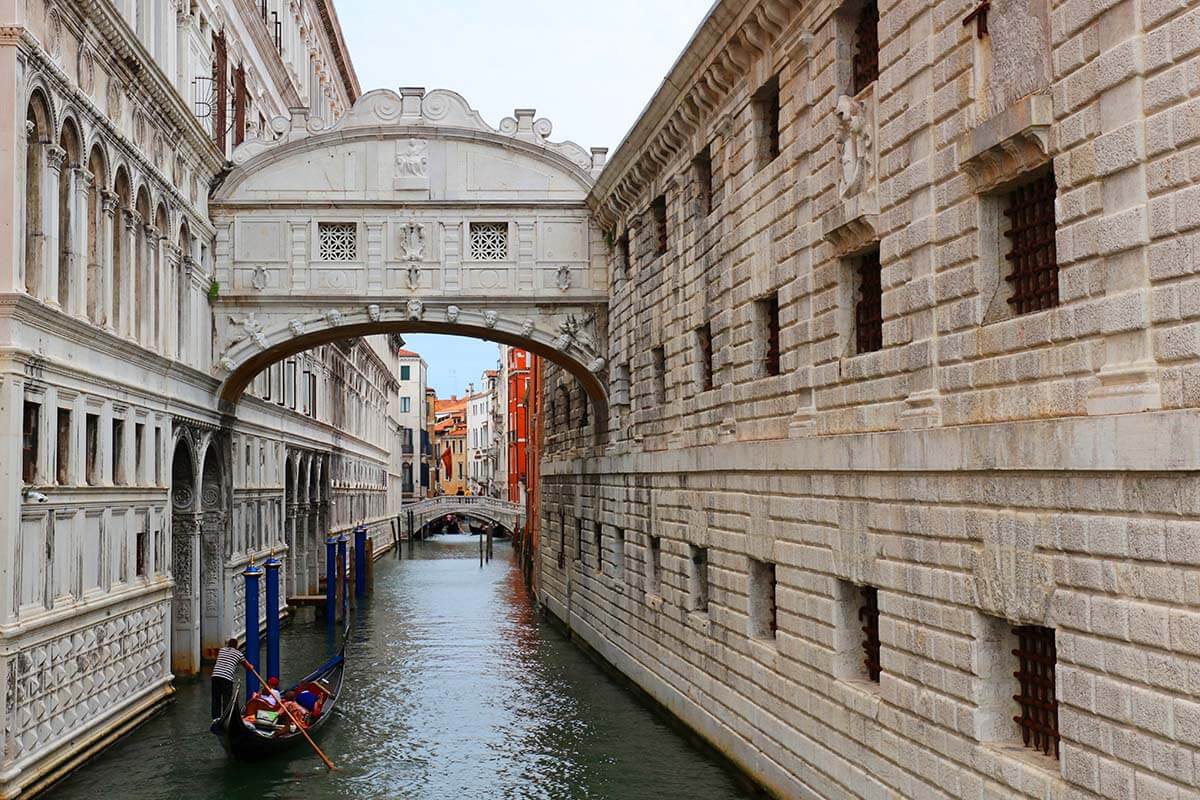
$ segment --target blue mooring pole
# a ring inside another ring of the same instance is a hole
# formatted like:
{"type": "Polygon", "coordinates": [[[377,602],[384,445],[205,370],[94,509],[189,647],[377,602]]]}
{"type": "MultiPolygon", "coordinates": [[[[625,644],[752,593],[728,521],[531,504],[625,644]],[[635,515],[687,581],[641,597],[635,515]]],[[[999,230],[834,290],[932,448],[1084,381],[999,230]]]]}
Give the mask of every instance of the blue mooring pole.
{"type": "Polygon", "coordinates": [[[340,598],[340,609],[343,620],[348,616],[349,606],[349,597],[347,576],[348,566],[348,548],[349,536],[345,532],[337,537],[337,549],[338,579],[340,598]]]}
{"type": "Polygon", "coordinates": [[[268,679],[272,677],[278,679],[280,675],[280,602],[279,594],[281,561],[272,556],[264,564],[266,572],[266,634],[267,638],[266,675],[268,679]]]}
{"type": "Polygon", "coordinates": [[[367,580],[367,555],[366,550],[367,530],[363,524],[355,527],[354,536],[355,560],[355,596],[360,600],[366,598],[367,580]]]}
{"type": "Polygon", "coordinates": [[[326,615],[329,626],[333,626],[336,620],[337,608],[337,589],[338,583],[336,566],[337,562],[337,537],[329,536],[326,540],[326,615]]]}
{"type": "MultiPolygon", "coordinates": [[[[256,671],[260,670],[259,613],[259,585],[263,570],[251,563],[243,572],[245,583],[245,620],[246,658],[256,671]]],[[[259,690],[259,682],[256,676],[248,671],[246,677],[246,692],[247,698],[259,690]]]]}

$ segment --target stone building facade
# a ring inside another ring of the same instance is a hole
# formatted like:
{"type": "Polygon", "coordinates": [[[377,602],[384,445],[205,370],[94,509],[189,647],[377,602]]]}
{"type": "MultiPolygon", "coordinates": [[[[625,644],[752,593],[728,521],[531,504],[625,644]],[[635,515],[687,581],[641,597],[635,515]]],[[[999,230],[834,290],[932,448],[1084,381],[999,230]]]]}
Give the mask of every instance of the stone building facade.
{"type": "Polygon", "coordinates": [[[1200,250],[1200,10],[1190,2],[820,2],[718,1],[588,197],[611,246],[607,339],[609,416],[598,421],[577,383],[547,365],[540,507],[539,596],[575,633],[782,798],[1195,798],[1200,777],[1200,483],[1197,479],[1200,250]]]}
{"type": "Polygon", "coordinates": [[[233,415],[219,405],[212,351],[215,235],[208,213],[208,191],[240,141],[274,135],[271,121],[297,107],[314,117],[336,119],[360,93],[329,0],[253,3],[216,1],[0,2],[0,104],[14,113],[0,115],[0,557],[0,627],[4,733],[0,795],[35,791],[137,723],[171,693],[171,676],[194,673],[222,640],[245,629],[240,570],[272,553],[284,559],[288,592],[315,590],[326,531],[387,516],[388,403],[395,390],[395,360],[381,336],[295,354],[259,375],[233,415]]]}

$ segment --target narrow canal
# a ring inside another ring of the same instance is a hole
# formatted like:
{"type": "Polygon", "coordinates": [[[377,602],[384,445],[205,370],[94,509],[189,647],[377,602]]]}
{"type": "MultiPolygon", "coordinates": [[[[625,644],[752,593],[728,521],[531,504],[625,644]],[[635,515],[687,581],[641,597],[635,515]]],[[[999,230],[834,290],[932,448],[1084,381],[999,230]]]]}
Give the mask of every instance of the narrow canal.
{"type": "MultiPolygon", "coordinates": [[[[135,800],[223,798],[399,798],[403,800],[490,800],[504,798],[648,800],[733,800],[755,796],[733,773],[669,726],[551,626],[538,620],[506,545],[497,545],[495,560],[481,570],[475,537],[449,536],[416,545],[412,558],[389,555],[375,565],[376,594],[352,627],[346,684],[335,719],[321,731],[320,744],[341,770],[330,775],[303,743],[278,760],[254,764],[231,763],[208,728],[208,681],[184,684],[169,709],[48,793],[52,800],[94,800],[98,796],[135,800]]],[[[324,660],[330,643],[321,624],[287,625],[282,643],[284,683],[324,660]]]]}

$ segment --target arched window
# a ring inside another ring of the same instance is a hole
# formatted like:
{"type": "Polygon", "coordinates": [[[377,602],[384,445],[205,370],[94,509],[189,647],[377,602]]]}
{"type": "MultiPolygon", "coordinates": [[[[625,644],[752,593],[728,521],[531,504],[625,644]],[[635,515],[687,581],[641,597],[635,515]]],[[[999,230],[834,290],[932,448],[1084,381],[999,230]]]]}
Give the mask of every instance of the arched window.
{"type": "Polygon", "coordinates": [[[152,221],[148,191],[143,186],[137,193],[135,224],[136,228],[132,239],[135,244],[131,255],[133,283],[133,308],[131,316],[134,338],[144,345],[148,345],[150,328],[149,323],[151,309],[149,291],[150,287],[149,274],[150,262],[147,230],[152,221]]]}
{"type": "Polygon", "coordinates": [[[189,266],[192,249],[190,230],[185,220],[181,225],[178,245],[180,250],[179,261],[175,266],[174,283],[174,290],[171,296],[175,298],[176,312],[174,341],[175,357],[180,360],[184,360],[185,356],[184,340],[188,338],[190,292],[189,291],[189,266]]]}
{"type": "Polygon", "coordinates": [[[157,208],[150,236],[149,249],[150,249],[149,298],[151,305],[151,317],[150,348],[160,351],[164,349],[164,341],[165,323],[164,318],[165,306],[164,299],[171,296],[165,291],[166,271],[164,261],[164,248],[169,227],[168,216],[165,206],[160,203],[157,208]]]}
{"type": "Polygon", "coordinates": [[[127,229],[132,219],[132,196],[129,178],[124,168],[118,168],[114,182],[114,193],[116,197],[117,209],[115,215],[112,242],[112,281],[111,290],[112,318],[109,322],[118,334],[127,336],[130,332],[130,312],[127,303],[127,295],[130,284],[130,262],[133,256],[129,246],[132,239],[127,229]]]}
{"type": "Polygon", "coordinates": [[[87,167],[93,178],[87,194],[87,242],[86,315],[94,324],[109,324],[105,311],[105,260],[108,248],[106,238],[112,234],[107,222],[103,196],[108,184],[107,168],[102,150],[97,143],[92,149],[87,167]]]}
{"type": "Polygon", "coordinates": [[[72,274],[75,270],[77,257],[83,256],[77,252],[79,238],[75,224],[78,220],[76,188],[80,179],[82,148],[78,130],[72,120],[66,120],[60,139],[60,146],[66,155],[58,177],[59,200],[58,205],[58,243],[57,300],[62,309],[69,313],[75,310],[73,300],[76,294],[72,290],[72,274]]]}
{"type": "Polygon", "coordinates": [[[24,227],[25,249],[24,281],[26,291],[33,296],[41,296],[44,290],[43,278],[45,246],[44,192],[46,165],[46,149],[51,139],[51,127],[49,107],[43,95],[38,91],[31,98],[27,111],[26,125],[25,204],[24,227]]]}

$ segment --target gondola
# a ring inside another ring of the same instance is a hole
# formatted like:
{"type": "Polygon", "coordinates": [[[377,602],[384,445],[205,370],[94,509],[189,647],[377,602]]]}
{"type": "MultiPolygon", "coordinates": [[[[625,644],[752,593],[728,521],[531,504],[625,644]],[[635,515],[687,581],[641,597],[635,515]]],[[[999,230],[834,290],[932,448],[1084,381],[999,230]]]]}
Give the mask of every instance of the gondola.
{"type": "MultiPolygon", "coordinates": [[[[239,760],[259,760],[279,753],[304,740],[302,732],[288,727],[274,730],[261,728],[244,720],[242,706],[236,689],[231,701],[219,720],[213,723],[212,732],[217,735],[228,753],[239,760]]],[[[312,737],[333,715],[342,687],[345,662],[345,644],[338,653],[315,671],[297,683],[289,691],[299,691],[309,688],[324,694],[319,716],[308,726],[307,731],[312,737]]]]}

